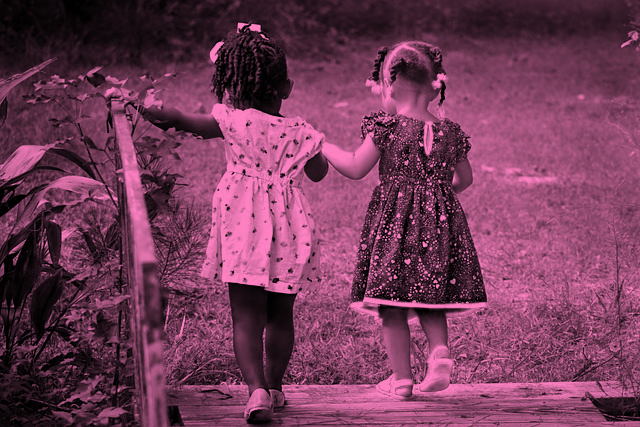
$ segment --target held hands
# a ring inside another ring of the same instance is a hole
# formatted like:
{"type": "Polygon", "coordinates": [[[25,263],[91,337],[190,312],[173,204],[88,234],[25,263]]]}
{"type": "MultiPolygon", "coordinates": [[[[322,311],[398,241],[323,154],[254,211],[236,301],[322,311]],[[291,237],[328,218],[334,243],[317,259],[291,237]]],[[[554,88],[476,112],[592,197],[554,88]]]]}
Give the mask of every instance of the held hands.
{"type": "Polygon", "coordinates": [[[373,142],[371,135],[367,135],[362,145],[354,152],[347,151],[335,145],[328,143],[323,144],[323,154],[336,170],[345,177],[356,180],[360,179],[367,175],[379,160],[381,153],[376,148],[373,142]]]}

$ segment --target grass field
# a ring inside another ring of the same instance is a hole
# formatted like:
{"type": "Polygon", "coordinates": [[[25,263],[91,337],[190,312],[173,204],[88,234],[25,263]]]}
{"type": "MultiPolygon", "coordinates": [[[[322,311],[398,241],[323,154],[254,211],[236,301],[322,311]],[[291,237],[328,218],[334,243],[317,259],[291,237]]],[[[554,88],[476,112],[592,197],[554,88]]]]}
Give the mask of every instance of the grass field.
{"type": "MultiPolygon", "coordinates": [[[[449,79],[446,103],[447,115],[471,135],[472,149],[469,156],[476,177],[473,186],[460,196],[479,252],[490,308],[465,318],[449,321],[451,347],[456,360],[453,382],[519,382],[635,379],[635,388],[640,384],[640,305],[639,301],[640,161],[618,126],[635,131],[636,98],[640,92],[637,70],[640,58],[632,49],[619,49],[625,34],[592,37],[481,39],[426,34],[425,39],[441,46],[449,79]]],[[[350,181],[333,171],[318,185],[307,180],[304,186],[322,236],[322,284],[298,296],[296,308],[296,347],[284,382],[294,384],[376,383],[390,375],[378,322],[348,310],[350,285],[360,230],[371,191],[378,181],[375,171],[361,181],[350,181]]],[[[354,150],[360,144],[360,117],[381,106],[365,85],[379,42],[351,41],[334,49],[322,49],[313,57],[290,59],[290,73],[295,82],[294,92],[284,106],[284,115],[300,115],[325,134],[328,141],[354,150]]],[[[165,360],[169,384],[199,384],[242,381],[232,351],[230,319],[226,288],[195,280],[180,284],[170,299],[165,360]]],[[[210,199],[225,166],[222,147],[217,141],[194,140],[186,141],[179,150],[182,162],[176,164],[189,186],[180,192],[187,203],[192,200],[205,216],[210,215],[210,199]]],[[[209,111],[214,101],[208,90],[211,70],[205,58],[194,58],[193,63],[175,65],[180,78],[168,83],[162,99],[186,111],[209,111]]],[[[3,160],[16,145],[33,142],[34,131],[40,144],[61,137],[31,110],[17,105],[0,137],[12,143],[1,150],[3,160]]],[[[173,67],[166,64],[148,64],[146,70],[111,65],[105,72],[121,78],[147,71],[159,76],[173,67]]],[[[415,377],[424,376],[426,347],[424,336],[415,329],[413,336],[415,377]]],[[[81,71],[60,63],[48,71],[75,75],[81,71]]]]}

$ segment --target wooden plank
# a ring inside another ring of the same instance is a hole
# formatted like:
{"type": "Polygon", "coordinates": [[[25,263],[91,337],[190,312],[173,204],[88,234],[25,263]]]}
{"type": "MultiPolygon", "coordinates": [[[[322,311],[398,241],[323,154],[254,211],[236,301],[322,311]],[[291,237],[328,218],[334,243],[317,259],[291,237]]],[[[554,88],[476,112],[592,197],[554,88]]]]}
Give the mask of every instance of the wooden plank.
{"type": "MultiPolygon", "coordinates": [[[[271,425],[288,426],[319,425],[373,425],[377,426],[428,425],[541,425],[592,426],[609,424],[596,408],[584,396],[587,391],[598,397],[605,395],[594,382],[582,383],[498,384],[453,384],[447,390],[436,393],[420,393],[416,387],[414,399],[407,401],[390,398],[378,393],[373,385],[338,385],[284,386],[288,406],[275,414],[271,425]]],[[[246,386],[186,386],[168,390],[168,404],[178,406],[186,426],[230,426],[243,425],[242,413],[248,397],[246,386]]],[[[616,383],[603,383],[604,389],[611,395],[619,395],[620,391],[616,383]]],[[[639,427],[640,422],[625,425],[639,427]]]]}
{"type": "Polygon", "coordinates": [[[143,427],[166,427],[168,423],[165,389],[162,341],[163,323],[160,290],[157,280],[155,251],[140,177],[135,149],[131,137],[131,124],[126,116],[122,101],[114,100],[110,103],[119,154],[119,166],[122,172],[119,190],[125,254],[125,262],[131,299],[131,328],[134,341],[134,353],[138,410],[140,422],[143,427]]]}

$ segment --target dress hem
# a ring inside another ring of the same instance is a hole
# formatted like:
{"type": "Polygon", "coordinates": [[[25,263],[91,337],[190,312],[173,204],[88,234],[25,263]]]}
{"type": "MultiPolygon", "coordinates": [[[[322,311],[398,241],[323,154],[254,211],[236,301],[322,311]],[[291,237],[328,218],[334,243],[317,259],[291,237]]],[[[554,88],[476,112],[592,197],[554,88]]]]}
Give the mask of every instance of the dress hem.
{"type": "Polygon", "coordinates": [[[378,310],[380,305],[404,308],[408,308],[407,317],[409,322],[418,322],[418,316],[415,309],[430,309],[445,310],[445,314],[447,318],[463,317],[471,314],[488,306],[486,302],[468,303],[432,304],[413,302],[393,301],[381,299],[365,297],[363,301],[354,302],[350,304],[350,308],[360,313],[375,316],[381,321],[378,310]]]}
{"type": "Polygon", "coordinates": [[[226,284],[231,283],[235,283],[243,285],[261,287],[265,289],[265,291],[286,294],[297,294],[304,290],[306,286],[312,282],[308,280],[301,282],[287,282],[281,280],[275,283],[266,276],[254,275],[256,276],[236,274],[233,277],[227,274],[222,276],[213,269],[202,268],[201,276],[214,282],[220,282],[226,284]]]}

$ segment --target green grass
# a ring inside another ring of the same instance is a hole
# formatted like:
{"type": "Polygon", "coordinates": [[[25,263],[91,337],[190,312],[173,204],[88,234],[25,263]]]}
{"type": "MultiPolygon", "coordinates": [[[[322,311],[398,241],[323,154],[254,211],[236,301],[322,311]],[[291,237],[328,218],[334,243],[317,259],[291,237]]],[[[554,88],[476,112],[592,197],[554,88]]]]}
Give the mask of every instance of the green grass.
{"type": "MultiPolygon", "coordinates": [[[[450,35],[434,36],[429,39],[442,47],[449,80],[446,101],[447,115],[471,135],[472,148],[469,157],[474,170],[474,185],[459,197],[468,217],[484,274],[490,308],[465,318],[449,321],[451,348],[456,359],[453,382],[533,382],[635,378],[640,384],[640,356],[639,264],[640,184],[638,162],[621,133],[607,122],[620,119],[620,108],[610,101],[622,97],[628,105],[640,92],[637,70],[639,58],[632,49],[619,49],[624,34],[592,37],[497,39],[472,39],[450,35]],[[614,307],[616,289],[621,289],[621,317],[614,307]],[[618,267],[622,281],[614,279],[618,267]],[[621,342],[624,350],[615,354],[621,342]]],[[[307,181],[304,186],[323,239],[321,284],[299,295],[296,305],[296,344],[285,382],[299,384],[377,383],[390,373],[377,321],[348,310],[351,279],[360,229],[370,194],[377,182],[376,172],[359,181],[350,181],[333,171],[318,185],[307,181]]],[[[361,116],[381,107],[365,85],[378,44],[353,40],[328,57],[290,59],[290,73],[295,82],[294,92],[283,108],[284,115],[300,115],[325,134],[328,141],[353,150],[359,145],[361,116]]],[[[170,297],[165,360],[169,384],[194,384],[242,381],[233,355],[227,290],[220,284],[210,285],[198,279],[184,284],[170,297]]],[[[179,150],[183,161],[175,165],[189,185],[181,194],[209,215],[210,200],[225,165],[222,147],[217,141],[187,140],[179,150]]],[[[167,84],[164,100],[186,111],[209,111],[214,101],[208,90],[211,70],[204,59],[175,66],[182,77],[167,84]]],[[[42,144],[60,137],[30,110],[17,106],[11,127],[0,129],[0,139],[12,141],[9,147],[35,140],[42,144]]],[[[415,376],[424,376],[426,343],[422,333],[413,328],[415,376]]],[[[112,66],[105,72],[121,77],[147,71],[159,76],[171,67],[163,64],[148,64],[146,70],[112,66]]],[[[197,268],[202,259],[192,260],[197,268]]]]}

